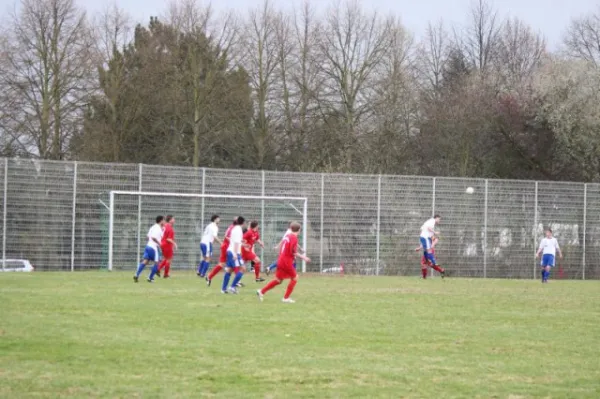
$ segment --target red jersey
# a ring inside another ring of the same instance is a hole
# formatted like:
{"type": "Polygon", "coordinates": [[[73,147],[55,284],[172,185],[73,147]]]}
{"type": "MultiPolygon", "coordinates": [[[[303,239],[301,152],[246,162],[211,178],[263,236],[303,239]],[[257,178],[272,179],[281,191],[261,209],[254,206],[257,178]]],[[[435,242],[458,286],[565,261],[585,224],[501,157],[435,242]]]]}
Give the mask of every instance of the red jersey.
{"type": "Polygon", "coordinates": [[[248,229],[246,233],[244,234],[243,239],[246,245],[250,247],[251,248],[248,249],[253,250],[254,246],[259,239],[260,241],[260,235],[258,231],[253,231],[252,229],[248,229]]]}
{"type": "Polygon", "coordinates": [[[233,224],[229,226],[225,233],[224,238],[222,244],[222,249],[223,247],[227,248],[229,245],[229,241],[232,229],[233,229],[234,225],[233,224]]]}
{"type": "Polygon", "coordinates": [[[297,254],[298,240],[297,235],[293,234],[287,234],[283,240],[280,250],[279,256],[279,260],[288,262],[293,263],[295,260],[297,254]]]}
{"type": "Polygon", "coordinates": [[[164,246],[172,246],[173,244],[166,240],[170,239],[174,241],[174,230],[171,224],[168,222],[165,226],[162,237],[161,243],[161,247],[164,246]]]}

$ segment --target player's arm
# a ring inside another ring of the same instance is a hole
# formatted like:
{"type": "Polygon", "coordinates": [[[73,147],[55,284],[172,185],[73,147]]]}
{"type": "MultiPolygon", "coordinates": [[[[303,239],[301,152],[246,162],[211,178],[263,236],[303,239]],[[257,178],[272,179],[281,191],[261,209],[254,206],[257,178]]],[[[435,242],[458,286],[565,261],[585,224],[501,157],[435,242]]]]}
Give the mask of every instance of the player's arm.
{"type": "Polygon", "coordinates": [[[537,252],[536,253],[536,258],[539,258],[540,254],[542,253],[543,249],[542,243],[541,242],[537,252]]]}
{"type": "Polygon", "coordinates": [[[560,248],[557,241],[556,246],[556,248],[559,256],[561,260],[563,258],[563,254],[561,249],[560,248]]]}
{"type": "Polygon", "coordinates": [[[260,248],[264,248],[264,242],[263,244],[262,240],[258,239],[256,242],[262,247],[260,248]]]}
{"type": "Polygon", "coordinates": [[[177,243],[173,240],[175,239],[170,238],[169,237],[166,241],[172,244],[175,248],[176,249],[178,249],[177,243]]]}

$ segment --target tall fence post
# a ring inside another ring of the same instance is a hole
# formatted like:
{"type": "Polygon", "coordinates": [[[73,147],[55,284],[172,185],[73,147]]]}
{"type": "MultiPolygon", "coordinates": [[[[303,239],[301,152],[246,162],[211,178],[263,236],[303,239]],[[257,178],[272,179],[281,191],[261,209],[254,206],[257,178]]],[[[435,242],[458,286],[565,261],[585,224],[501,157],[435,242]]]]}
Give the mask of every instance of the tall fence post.
{"type": "MultiPolygon", "coordinates": [[[[436,209],[435,211],[436,201],[436,179],[434,176],[432,184],[432,212],[431,217],[434,217],[435,215],[436,209]]],[[[434,277],[433,270],[432,268],[429,268],[430,272],[430,277],[432,278],[434,277]]]]}
{"type": "MultiPolygon", "coordinates": [[[[535,253],[535,250],[537,237],[536,237],[538,225],[538,183],[536,180],[535,185],[535,199],[534,222],[534,226],[532,234],[533,236],[533,249],[532,253],[535,253]]],[[[533,279],[535,280],[537,276],[537,260],[538,259],[534,258],[533,267],[533,279]]]]}
{"type": "Polygon", "coordinates": [[[381,207],[381,184],[382,178],[380,174],[378,177],[378,188],[377,209],[377,213],[376,236],[376,275],[379,275],[380,271],[380,229],[381,207]]]}
{"type": "MultiPolygon", "coordinates": [[[[142,219],[141,221],[142,205],[142,197],[140,194],[138,197],[138,213],[137,217],[138,221],[137,236],[137,259],[141,259],[142,254],[141,243],[141,237],[142,239],[141,231],[141,227],[142,219]]],[[[138,166],[138,192],[143,192],[143,164],[139,163],[138,166]]]]}
{"type": "Polygon", "coordinates": [[[5,158],[4,167],[4,184],[3,207],[3,224],[2,247],[2,268],[5,269],[6,259],[6,248],[7,226],[7,202],[8,190],[7,192],[8,186],[8,158],[5,158]]]}
{"type": "Polygon", "coordinates": [[[114,192],[110,190],[109,205],[109,238],[108,253],[108,270],[111,271],[113,270],[113,259],[114,257],[113,252],[114,228],[114,192]]]}
{"type": "Polygon", "coordinates": [[[484,220],[483,241],[483,277],[487,279],[487,237],[488,215],[488,178],[485,181],[485,189],[484,194],[485,192],[484,207],[484,220]]]}
{"type": "MultiPolygon", "coordinates": [[[[203,196],[201,199],[201,209],[200,228],[201,234],[202,234],[205,222],[205,199],[203,196]]],[[[206,168],[204,167],[203,166],[202,171],[202,172],[201,195],[205,194],[206,172],[206,168]]]]}
{"type": "Polygon", "coordinates": [[[71,240],[71,271],[74,272],[75,256],[75,243],[76,221],[76,208],[77,186],[77,169],[78,165],[76,161],[74,163],[73,190],[72,207],[72,217],[71,240]]]}
{"type": "Polygon", "coordinates": [[[586,264],[586,241],[587,219],[587,182],[584,186],[584,198],[583,221],[583,232],[582,237],[583,235],[582,252],[582,280],[585,280],[586,264]]]}
{"type": "MultiPolygon", "coordinates": [[[[265,223],[264,219],[265,211],[265,202],[263,198],[261,201],[261,219],[260,223],[261,229],[265,229],[265,223]]],[[[261,196],[265,197],[265,172],[266,171],[262,170],[262,174],[261,179],[262,177],[261,190],[261,196]]],[[[264,249],[265,248],[261,247],[261,253],[260,258],[265,260],[264,255],[264,249]]],[[[303,229],[306,230],[308,226],[303,226],[303,229]]]]}
{"type": "Polygon", "coordinates": [[[323,249],[324,242],[323,244],[324,236],[324,185],[325,187],[324,180],[324,173],[321,174],[321,191],[320,214],[320,273],[323,269],[323,249]]]}

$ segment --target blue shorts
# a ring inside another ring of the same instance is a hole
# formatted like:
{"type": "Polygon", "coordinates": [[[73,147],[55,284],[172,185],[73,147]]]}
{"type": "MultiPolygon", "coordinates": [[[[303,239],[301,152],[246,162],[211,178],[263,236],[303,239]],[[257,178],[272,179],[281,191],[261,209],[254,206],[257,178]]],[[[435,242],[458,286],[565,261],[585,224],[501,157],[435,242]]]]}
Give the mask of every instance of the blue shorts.
{"type": "Polygon", "coordinates": [[[227,257],[226,266],[230,268],[238,267],[243,265],[241,254],[235,254],[231,251],[227,251],[227,257]]]}
{"type": "Polygon", "coordinates": [[[426,251],[432,248],[432,242],[431,238],[420,237],[420,241],[421,245],[422,246],[424,251],[426,251]]]}
{"type": "Polygon", "coordinates": [[[159,259],[159,255],[158,251],[153,248],[149,246],[146,246],[144,251],[143,258],[143,259],[158,263],[159,259]]]}
{"type": "Polygon", "coordinates": [[[550,254],[545,254],[542,256],[541,265],[543,267],[547,267],[545,266],[554,267],[555,265],[555,256],[550,254]]]}
{"type": "Polygon", "coordinates": [[[200,244],[200,249],[203,257],[212,257],[213,253],[213,248],[212,244],[207,245],[203,243],[200,244]]]}

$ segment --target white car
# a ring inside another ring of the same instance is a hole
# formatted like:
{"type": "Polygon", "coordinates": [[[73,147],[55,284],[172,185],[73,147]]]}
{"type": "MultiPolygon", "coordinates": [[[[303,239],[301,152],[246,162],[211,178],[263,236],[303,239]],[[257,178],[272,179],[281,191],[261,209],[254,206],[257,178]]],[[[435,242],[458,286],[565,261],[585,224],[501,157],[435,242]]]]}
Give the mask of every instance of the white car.
{"type": "Polygon", "coordinates": [[[0,264],[2,267],[0,269],[1,272],[33,272],[34,268],[32,264],[27,260],[19,259],[6,259],[3,265],[2,265],[2,260],[0,260],[0,264]]]}

